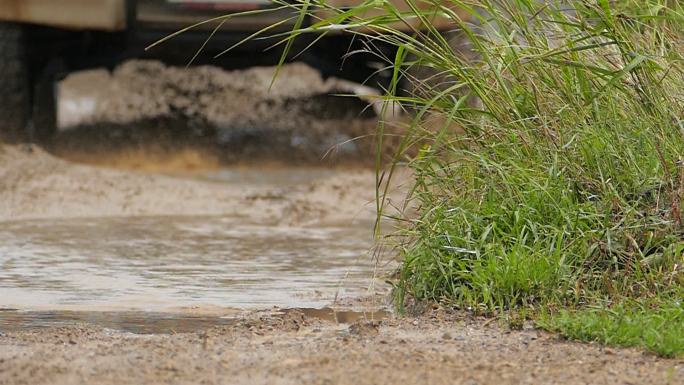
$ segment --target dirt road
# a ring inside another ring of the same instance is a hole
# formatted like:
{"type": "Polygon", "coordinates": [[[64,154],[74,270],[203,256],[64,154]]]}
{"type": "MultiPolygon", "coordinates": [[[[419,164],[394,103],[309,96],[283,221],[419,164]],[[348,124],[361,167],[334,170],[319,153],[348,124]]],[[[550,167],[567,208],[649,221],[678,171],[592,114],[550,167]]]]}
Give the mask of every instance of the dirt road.
{"type": "MultiPolygon", "coordinates": [[[[0,384],[200,384],[385,384],[404,383],[453,384],[684,384],[684,361],[666,360],[631,349],[609,349],[598,346],[561,341],[556,337],[536,330],[508,331],[494,323],[436,311],[420,318],[395,318],[339,324],[293,311],[284,314],[270,310],[239,314],[232,325],[203,328],[187,333],[140,335],[88,325],[0,332],[0,384]]],[[[0,147],[0,222],[36,218],[212,214],[238,216],[284,225],[373,218],[373,176],[371,170],[336,170],[331,177],[294,186],[237,185],[77,165],[59,160],[34,147],[0,147]]],[[[213,309],[212,314],[222,314],[221,309],[213,309]]]]}
{"type": "Polygon", "coordinates": [[[278,316],[263,312],[246,314],[236,325],[213,328],[209,330],[171,335],[138,335],[88,327],[73,327],[0,335],[0,384],[48,384],[55,385],[78,384],[301,384],[498,384],[681,384],[684,373],[682,362],[658,359],[634,350],[606,349],[596,346],[560,341],[555,337],[533,330],[506,332],[494,325],[484,326],[482,321],[437,314],[416,319],[391,319],[378,322],[360,321],[347,326],[310,318],[296,312],[278,316]]]}
{"type": "MultiPolygon", "coordinates": [[[[228,184],[177,177],[90,167],[71,163],[55,158],[39,148],[30,146],[0,146],[0,221],[40,218],[59,218],[168,215],[226,215],[279,224],[334,222],[354,220],[366,220],[374,218],[374,173],[367,169],[351,169],[330,170],[327,176],[308,183],[279,186],[251,184],[228,184]]],[[[187,171],[184,165],[179,165],[180,171],[187,171]]],[[[266,169],[275,166],[265,165],[266,169]]]]}

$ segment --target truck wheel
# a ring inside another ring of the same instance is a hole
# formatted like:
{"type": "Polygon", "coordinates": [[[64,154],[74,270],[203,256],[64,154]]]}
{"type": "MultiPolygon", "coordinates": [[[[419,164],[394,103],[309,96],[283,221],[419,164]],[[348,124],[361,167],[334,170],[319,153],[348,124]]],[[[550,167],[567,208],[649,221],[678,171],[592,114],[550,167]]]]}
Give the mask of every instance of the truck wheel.
{"type": "Polygon", "coordinates": [[[16,24],[0,22],[0,140],[5,140],[13,142],[24,141],[28,139],[27,127],[31,113],[31,89],[29,77],[29,72],[25,47],[25,35],[22,27],[16,24]]]}
{"type": "Polygon", "coordinates": [[[58,77],[64,72],[62,62],[57,58],[51,58],[45,65],[40,68],[34,76],[32,92],[31,118],[28,130],[29,139],[34,142],[45,144],[49,144],[56,132],[57,127],[56,98],[56,86],[58,77]]]}

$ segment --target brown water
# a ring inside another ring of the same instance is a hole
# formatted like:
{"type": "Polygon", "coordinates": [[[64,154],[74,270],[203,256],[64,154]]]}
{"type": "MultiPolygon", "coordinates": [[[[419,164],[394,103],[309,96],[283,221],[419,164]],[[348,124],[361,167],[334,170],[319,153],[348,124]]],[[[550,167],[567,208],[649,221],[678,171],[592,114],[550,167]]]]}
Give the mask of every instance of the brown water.
{"type": "Polygon", "coordinates": [[[277,306],[283,308],[319,308],[333,305],[342,298],[362,297],[386,289],[378,283],[376,267],[368,252],[372,244],[370,237],[370,224],[343,224],[314,227],[283,227],[246,222],[238,218],[216,217],[143,217],[28,221],[0,223],[0,309],[89,311],[94,310],[117,310],[171,313],[191,309],[254,309],[277,306]]]}
{"type": "MultiPolygon", "coordinates": [[[[119,330],[139,334],[161,334],[194,332],[212,327],[230,325],[235,323],[239,318],[238,314],[214,315],[158,312],[124,311],[35,311],[1,310],[0,315],[0,332],[60,327],[82,324],[93,325],[109,329],[119,330]]],[[[310,317],[342,324],[347,324],[360,320],[380,320],[388,317],[390,313],[386,311],[340,311],[329,308],[304,308],[300,309],[286,309],[279,312],[270,312],[269,316],[276,317],[291,311],[296,311],[310,317]]]]}

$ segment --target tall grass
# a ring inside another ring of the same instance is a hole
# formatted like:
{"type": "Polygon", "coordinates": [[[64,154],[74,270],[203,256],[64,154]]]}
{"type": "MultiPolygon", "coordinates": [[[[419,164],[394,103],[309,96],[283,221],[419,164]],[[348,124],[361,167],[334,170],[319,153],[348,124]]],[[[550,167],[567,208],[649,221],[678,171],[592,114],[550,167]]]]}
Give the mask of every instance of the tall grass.
{"type": "Polygon", "coordinates": [[[684,351],[684,319],[678,299],[684,294],[682,201],[684,197],[684,7],[677,0],[578,0],[556,1],[512,0],[402,0],[401,10],[389,0],[370,0],[350,9],[335,9],[322,1],[300,0],[288,5],[314,22],[281,36],[286,52],[295,38],[307,33],[325,34],[342,31],[354,34],[383,60],[393,75],[384,97],[388,105],[401,105],[412,119],[403,127],[401,143],[391,160],[380,156],[388,123],[378,126],[378,210],[384,209],[383,190],[396,167],[404,165],[414,170],[415,182],[408,200],[417,214],[402,219],[401,272],[396,292],[400,307],[409,297],[419,301],[433,300],[455,307],[490,313],[528,309],[534,314],[550,314],[543,325],[572,337],[641,345],[670,356],[684,351]],[[677,342],[664,347],[654,339],[638,338],[639,322],[612,323],[627,313],[651,316],[660,304],[676,310],[668,312],[668,339],[677,342]],[[395,57],[386,57],[373,47],[388,44],[397,48],[395,57]],[[600,306],[611,321],[588,323],[599,316],[589,306],[600,306]],[[610,339],[627,326],[637,335],[610,339]],[[448,20],[448,28],[436,28],[440,20],[448,20]]]}
{"type": "Polygon", "coordinates": [[[417,120],[410,135],[419,136],[424,146],[419,155],[408,161],[417,176],[413,195],[421,214],[405,232],[410,241],[404,247],[405,259],[398,293],[491,311],[545,303],[580,305],[602,299],[650,296],[681,288],[682,242],[681,198],[684,193],[684,132],[684,76],[681,7],[669,8],[664,1],[622,1],[618,7],[601,1],[545,5],[530,1],[482,2],[472,16],[482,20],[481,33],[463,26],[480,59],[468,63],[449,53],[443,42],[432,52],[433,38],[420,49],[418,66],[426,63],[452,80],[454,90],[461,86],[481,101],[482,109],[468,109],[450,92],[434,92],[435,88],[426,86],[424,93],[433,97],[419,101],[423,108],[448,117],[453,123],[437,131],[417,120]],[[450,130],[455,124],[462,132],[450,130]]]}
{"type": "MultiPolygon", "coordinates": [[[[519,309],[580,309],[579,313],[562,312],[545,325],[575,337],[640,344],[666,355],[684,352],[684,318],[680,309],[670,312],[668,337],[659,345],[656,338],[618,338],[625,329],[638,336],[642,326],[654,326],[653,322],[619,324],[608,321],[581,329],[594,314],[580,311],[590,305],[615,306],[613,321],[630,312],[627,300],[676,308],[684,291],[682,202],[684,189],[684,9],[677,1],[651,0],[538,2],[529,0],[427,1],[404,0],[408,11],[399,11],[392,3],[372,1],[314,24],[308,31],[342,28],[368,39],[370,47],[379,42],[397,46],[397,55],[387,61],[394,74],[386,99],[405,106],[413,118],[403,133],[404,139],[388,166],[390,176],[394,167],[403,162],[415,172],[415,183],[409,199],[417,209],[417,216],[407,218],[401,252],[403,263],[397,289],[399,305],[409,296],[418,300],[431,300],[487,313],[519,309]],[[435,29],[435,18],[447,18],[454,31],[435,29]],[[457,31],[461,45],[473,50],[456,49],[449,36],[457,31]],[[382,9],[374,17],[364,17],[373,7],[382,9]],[[408,96],[399,91],[410,82],[408,96]],[[412,26],[407,33],[397,23],[412,26]]],[[[381,143],[385,127],[381,123],[377,137],[381,143]]],[[[640,311],[643,321],[656,314],[640,311]]]]}
{"type": "MultiPolygon", "coordinates": [[[[662,0],[638,1],[572,1],[542,2],[526,0],[426,1],[405,0],[408,11],[400,11],[390,2],[371,1],[318,22],[287,37],[286,41],[302,33],[343,29],[368,39],[370,50],[378,41],[398,47],[396,57],[386,59],[394,74],[386,99],[406,106],[414,118],[404,131],[404,140],[388,169],[404,162],[415,171],[416,181],[411,197],[420,212],[403,231],[409,241],[403,245],[404,264],[398,293],[491,311],[529,305],[551,298],[558,303],[579,305],[600,297],[628,296],[636,298],[679,289],[683,243],[681,205],[684,188],[684,41],[684,12],[678,2],[662,0]],[[472,53],[457,49],[449,37],[455,31],[472,53]],[[436,20],[447,18],[453,30],[436,30],[436,20]],[[400,88],[411,82],[410,95],[401,96],[400,88]],[[406,150],[420,146],[416,156],[406,150]],[[431,76],[417,78],[426,68],[431,76]],[[409,33],[396,25],[410,25],[409,33]]],[[[384,125],[380,125],[378,139],[382,141],[384,125]]],[[[324,3],[312,3],[311,7],[326,7],[324,3]]]]}

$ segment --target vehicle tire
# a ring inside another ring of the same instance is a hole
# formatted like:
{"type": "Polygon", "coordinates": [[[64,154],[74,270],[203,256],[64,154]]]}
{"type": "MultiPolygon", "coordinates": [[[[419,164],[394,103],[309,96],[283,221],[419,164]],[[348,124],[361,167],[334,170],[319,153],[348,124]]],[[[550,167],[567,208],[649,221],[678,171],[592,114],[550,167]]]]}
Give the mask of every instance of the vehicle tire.
{"type": "Polygon", "coordinates": [[[31,98],[31,84],[26,51],[24,30],[20,25],[0,22],[0,140],[14,142],[25,141],[29,139],[27,129],[31,114],[32,107],[31,98]]]}
{"type": "Polygon", "coordinates": [[[56,93],[56,86],[59,74],[63,73],[63,64],[56,58],[51,58],[48,63],[37,70],[34,79],[32,87],[31,110],[31,117],[28,128],[29,139],[33,142],[48,144],[53,138],[57,130],[56,93]]]}

